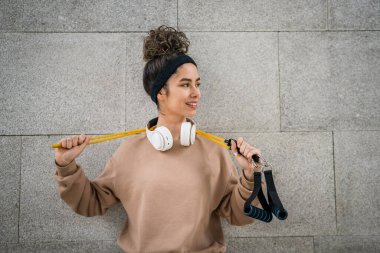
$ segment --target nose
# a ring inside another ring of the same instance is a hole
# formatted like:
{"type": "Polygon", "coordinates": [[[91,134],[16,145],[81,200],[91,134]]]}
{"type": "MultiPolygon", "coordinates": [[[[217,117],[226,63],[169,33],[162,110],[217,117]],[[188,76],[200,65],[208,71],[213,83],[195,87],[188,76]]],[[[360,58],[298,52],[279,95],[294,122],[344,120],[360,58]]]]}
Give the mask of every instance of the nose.
{"type": "Polygon", "coordinates": [[[199,89],[200,88],[194,87],[192,86],[191,92],[191,96],[194,97],[198,97],[200,98],[201,97],[201,93],[199,89]]]}

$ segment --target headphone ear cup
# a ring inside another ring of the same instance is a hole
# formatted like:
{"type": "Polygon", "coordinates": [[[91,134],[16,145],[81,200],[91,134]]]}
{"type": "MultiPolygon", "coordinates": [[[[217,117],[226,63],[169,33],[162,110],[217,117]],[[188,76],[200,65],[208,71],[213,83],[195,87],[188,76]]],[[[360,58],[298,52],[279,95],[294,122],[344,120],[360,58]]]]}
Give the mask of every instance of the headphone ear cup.
{"type": "Polygon", "coordinates": [[[191,123],[189,122],[184,122],[181,124],[181,128],[180,139],[181,145],[186,146],[190,146],[190,142],[191,132],[190,134],[191,127],[191,123]]]}
{"type": "Polygon", "coordinates": [[[157,149],[163,151],[169,150],[173,145],[173,139],[169,129],[164,126],[161,126],[153,130],[154,133],[152,135],[152,137],[151,136],[153,146],[157,149]],[[152,138],[154,136],[156,137],[152,138]]]}
{"type": "Polygon", "coordinates": [[[152,131],[152,134],[150,135],[150,139],[149,139],[151,143],[157,151],[158,150],[162,150],[164,147],[164,143],[163,136],[158,132],[152,131]]]}
{"type": "Polygon", "coordinates": [[[190,136],[190,140],[191,144],[194,144],[195,140],[196,132],[196,126],[194,123],[191,127],[190,136]]]}

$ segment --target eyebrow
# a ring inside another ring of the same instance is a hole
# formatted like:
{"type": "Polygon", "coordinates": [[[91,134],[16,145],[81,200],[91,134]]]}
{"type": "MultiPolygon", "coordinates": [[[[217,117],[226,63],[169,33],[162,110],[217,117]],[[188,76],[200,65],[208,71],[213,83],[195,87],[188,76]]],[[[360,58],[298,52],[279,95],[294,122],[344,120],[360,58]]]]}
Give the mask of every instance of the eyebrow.
{"type": "MultiPolygon", "coordinates": [[[[183,78],[178,82],[185,81],[191,81],[191,79],[187,78],[183,78]]],[[[195,80],[198,81],[200,80],[200,77],[199,77],[195,80]]]]}

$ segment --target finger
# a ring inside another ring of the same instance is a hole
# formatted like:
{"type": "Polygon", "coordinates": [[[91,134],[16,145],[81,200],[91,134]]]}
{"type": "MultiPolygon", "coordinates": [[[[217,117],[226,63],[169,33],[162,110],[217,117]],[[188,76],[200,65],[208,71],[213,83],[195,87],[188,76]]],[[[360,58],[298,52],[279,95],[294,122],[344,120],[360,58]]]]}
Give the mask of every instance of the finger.
{"type": "Polygon", "coordinates": [[[65,148],[66,147],[66,143],[65,138],[62,138],[59,142],[62,148],[65,148]]]}
{"type": "Polygon", "coordinates": [[[244,141],[242,137],[239,137],[237,141],[237,147],[239,147],[240,148],[243,142],[244,141]]]}
{"type": "Polygon", "coordinates": [[[84,142],[87,146],[89,144],[90,140],[90,136],[85,136],[84,142]]]}
{"type": "Polygon", "coordinates": [[[73,138],[69,137],[67,139],[67,148],[70,149],[72,148],[72,139],[73,138]]]}
{"type": "Polygon", "coordinates": [[[234,153],[238,152],[237,151],[237,146],[235,140],[231,140],[231,151],[234,153]]]}
{"type": "Polygon", "coordinates": [[[250,153],[254,150],[253,149],[252,147],[248,147],[249,145],[245,148],[244,155],[248,160],[250,158],[249,153],[250,153]]]}
{"type": "Polygon", "coordinates": [[[79,146],[79,151],[82,152],[84,150],[88,143],[87,144],[87,139],[89,139],[89,137],[85,139],[83,143],[79,146]]]}
{"type": "Polygon", "coordinates": [[[254,154],[252,154],[258,156],[258,161],[256,162],[262,164],[262,159],[260,158],[261,156],[261,151],[260,150],[255,148],[254,150],[255,150],[254,154]]]}
{"type": "Polygon", "coordinates": [[[83,134],[81,134],[79,138],[78,144],[81,144],[85,142],[86,138],[87,137],[83,134]]]}
{"type": "Polygon", "coordinates": [[[84,147],[88,145],[89,144],[91,140],[90,141],[90,136],[88,136],[84,135],[84,139],[82,144],[83,144],[84,147]]]}
{"type": "Polygon", "coordinates": [[[81,145],[83,142],[83,138],[84,140],[83,135],[82,133],[80,136],[79,134],[78,141],[78,145],[81,145]]]}
{"type": "Polygon", "coordinates": [[[248,144],[249,150],[248,152],[251,152],[253,149],[254,153],[255,154],[259,154],[260,153],[259,149],[256,148],[248,144]]]}
{"type": "Polygon", "coordinates": [[[73,147],[78,146],[78,142],[79,136],[75,136],[72,138],[73,142],[73,147]]]}
{"type": "Polygon", "coordinates": [[[260,149],[254,148],[255,152],[254,154],[260,157],[261,157],[261,153],[260,149]]]}
{"type": "Polygon", "coordinates": [[[231,143],[231,151],[232,151],[234,156],[236,157],[238,154],[237,145],[237,141],[233,139],[231,143]]]}
{"type": "Polygon", "coordinates": [[[244,140],[242,144],[241,143],[240,152],[242,154],[244,154],[247,147],[247,144],[244,140]]]}
{"type": "Polygon", "coordinates": [[[252,160],[252,156],[256,153],[254,149],[253,149],[247,154],[249,162],[252,162],[253,158],[252,160]]]}

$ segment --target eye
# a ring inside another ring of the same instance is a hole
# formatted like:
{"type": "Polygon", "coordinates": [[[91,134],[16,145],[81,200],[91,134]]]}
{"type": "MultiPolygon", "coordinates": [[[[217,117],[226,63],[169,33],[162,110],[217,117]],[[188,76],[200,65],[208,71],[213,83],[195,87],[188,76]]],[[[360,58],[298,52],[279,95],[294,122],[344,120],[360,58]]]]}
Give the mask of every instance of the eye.
{"type": "MultiPolygon", "coordinates": [[[[180,86],[187,86],[185,87],[189,86],[189,83],[187,83],[180,86]]],[[[198,83],[197,86],[199,87],[201,84],[202,83],[198,83]]]]}

